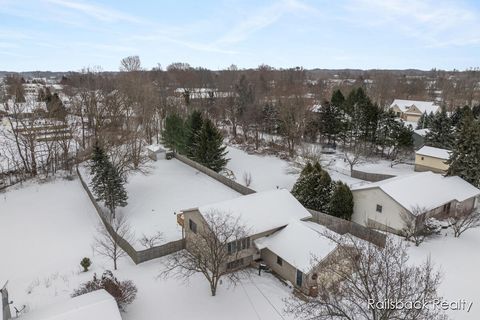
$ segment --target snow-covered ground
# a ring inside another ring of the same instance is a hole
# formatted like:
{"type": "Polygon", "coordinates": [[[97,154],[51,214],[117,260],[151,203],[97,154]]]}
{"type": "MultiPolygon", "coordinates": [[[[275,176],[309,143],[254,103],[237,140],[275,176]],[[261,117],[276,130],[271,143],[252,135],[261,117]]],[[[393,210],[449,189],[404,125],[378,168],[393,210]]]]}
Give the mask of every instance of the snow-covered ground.
{"type": "Polygon", "coordinates": [[[450,318],[456,320],[475,320],[480,319],[480,254],[478,249],[480,246],[480,228],[476,228],[467,231],[458,238],[454,238],[452,234],[445,235],[445,230],[442,235],[428,240],[417,247],[412,245],[409,250],[411,262],[415,263],[413,264],[424,262],[429,256],[436,267],[440,269],[443,277],[440,289],[440,294],[448,301],[456,301],[463,299],[473,303],[470,313],[463,311],[449,311],[450,318]]]}
{"type": "MultiPolygon", "coordinates": [[[[117,210],[125,215],[135,234],[136,239],[140,239],[144,234],[150,237],[161,231],[163,235],[163,243],[181,239],[181,229],[177,222],[174,213],[180,210],[196,207],[219,201],[235,198],[241,195],[215,180],[176,159],[160,159],[155,162],[149,162],[148,174],[136,173],[129,176],[126,188],[128,195],[128,205],[117,210]]],[[[132,245],[138,250],[146,249],[136,240],[132,245]]],[[[88,179],[87,170],[82,170],[82,175],[88,179]]]]}
{"type": "MultiPolygon", "coordinates": [[[[70,295],[79,284],[91,278],[94,272],[101,274],[103,270],[112,268],[112,263],[97,255],[93,254],[91,246],[99,219],[78,180],[70,181],[58,179],[54,182],[39,184],[32,183],[0,194],[0,242],[2,249],[2,259],[0,263],[0,280],[9,280],[8,289],[14,306],[19,307],[26,305],[29,312],[70,299],[70,295]],[[85,256],[91,257],[93,264],[89,272],[83,274],[79,262],[85,256]]],[[[229,287],[226,281],[220,285],[216,297],[211,297],[207,281],[199,274],[186,283],[172,277],[165,279],[157,277],[162,270],[162,258],[135,266],[129,258],[125,257],[119,262],[119,270],[114,274],[120,279],[131,279],[138,287],[137,299],[122,316],[124,320],[150,320],[154,318],[175,320],[186,319],[282,319],[281,313],[284,307],[283,299],[290,295],[290,289],[270,275],[264,274],[260,277],[252,270],[250,278],[245,278],[238,287],[229,287]]]]}

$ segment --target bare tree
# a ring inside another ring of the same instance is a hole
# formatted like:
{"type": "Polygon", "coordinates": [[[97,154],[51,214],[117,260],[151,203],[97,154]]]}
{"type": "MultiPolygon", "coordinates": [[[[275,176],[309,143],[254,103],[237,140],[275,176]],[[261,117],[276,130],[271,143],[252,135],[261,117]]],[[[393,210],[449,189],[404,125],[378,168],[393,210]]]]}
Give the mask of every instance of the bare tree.
{"type": "Polygon", "coordinates": [[[393,238],[387,238],[386,244],[383,249],[365,241],[352,237],[329,235],[332,240],[337,243],[340,255],[344,258],[344,263],[340,266],[336,260],[322,266],[322,271],[332,275],[334,281],[319,281],[319,297],[301,300],[296,297],[287,300],[287,311],[299,318],[312,319],[345,319],[349,320],[394,319],[424,320],[431,319],[443,319],[443,312],[438,308],[390,308],[388,302],[408,302],[420,304],[424,301],[433,303],[439,297],[437,291],[441,281],[440,274],[434,268],[429,260],[417,266],[412,266],[408,261],[407,247],[405,243],[393,238]]]}
{"type": "Polygon", "coordinates": [[[417,247],[425,240],[426,236],[430,234],[429,229],[426,222],[427,221],[426,214],[430,209],[416,205],[411,208],[410,214],[404,211],[400,212],[400,216],[405,223],[405,227],[403,228],[402,232],[405,237],[407,241],[413,241],[417,247]]]}
{"type": "Polygon", "coordinates": [[[343,150],[344,159],[349,163],[351,175],[355,166],[362,163],[366,163],[368,159],[367,158],[365,154],[365,150],[363,146],[359,143],[357,142],[353,142],[349,147],[345,146],[343,150]]]}
{"type": "Polygon", "coordinates": [[[108,226],[106,226],[101,222],[97,230],[98,233],[94,240],[93,248],[96,253],[107,258],[111,259],[114,265],[114,270],[117,270],[117,263],[118,259],[126,255],[126,253],[120,245],[119,243],[123,241],[130,242],[134,239],[130,226],[124,216],[118,215],[114,218],[107,217],[108,226]]]}
{"type": "Polygon", "coordinates": [[[244,182],[245,186],[249,187],[251,185],[252,181],[252,177],[251,172],[244,172],[243,177],[244,182]]]}
{"type": "Polygon", "coordinates": [[[135,71],[140,71],[141,69],[141,62],[139,56],[130,56],[123,58],[120,63],[120,71],[128,72],[135,71]]]}
{"type": "Polygon", "coordinates": [[[480,213],[478,210],[474,210],[466,208],[462,205],[458,204],[455,209],[453,213],[450,214],[448,220],[450,224],[454,233],[454,237],[460,237],[461,234],[467,230],[473,228],[480,226],[480,213]]]}
{"type": "Polygon", "coordinates": [[[162,232],[159,231],[154,234],[155,235],[149,236],[143,234],[142,238],[139,241],[142,246],[148,249],[148,248],[152,248],[158,245],[159,245],[160,242],[164,240],[164,236],[162,232]]]}
{"type": "Polygon", "coordinates": [[[213,211],[204,215],[204,220],[197,228],[197,233],[192,235],[190,239],[187,237],[186,249],[173,254],[169,256],[165,263],[165,269],[159,276],[166,277],[171,274],[180,279],[186,281],[192,276],[198,273],[202,273],[209,283],[212,296],[215,296],[219,280],[227,277],[234,286],[238,283],[240,273],[237,268],[241,266],[235,265],[239,258],[239,253],[241,249],[246,249],[250,247],[250,241],[247,237],[247,231],[245,226],[241,224],[240,220],[227,213],[213,211]]]}

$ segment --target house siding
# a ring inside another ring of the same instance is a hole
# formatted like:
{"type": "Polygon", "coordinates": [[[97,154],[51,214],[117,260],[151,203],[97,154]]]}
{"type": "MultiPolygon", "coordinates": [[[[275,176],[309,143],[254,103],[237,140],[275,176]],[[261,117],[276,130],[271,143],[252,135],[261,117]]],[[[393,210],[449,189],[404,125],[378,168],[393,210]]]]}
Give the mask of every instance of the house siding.
{"type": "Polygon", "coordinates": [[[448,170],[449,166],[449,165],[444,162],[447,160],[424,155],[416,154],[415,157],[415,171],[420,172],[426,171],[430,171],[438,173],[444,173],[448,170]]]}

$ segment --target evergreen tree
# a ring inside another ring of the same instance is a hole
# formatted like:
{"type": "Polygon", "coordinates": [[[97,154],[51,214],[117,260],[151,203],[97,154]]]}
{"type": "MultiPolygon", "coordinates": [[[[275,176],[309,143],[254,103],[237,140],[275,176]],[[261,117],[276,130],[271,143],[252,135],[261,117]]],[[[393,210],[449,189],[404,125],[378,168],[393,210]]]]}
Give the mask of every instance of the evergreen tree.
{"type": "Polygon", "coordinates": [[[334,190],[331,197],[328,208],[328,214],[341,218],[348,220],[350,220],[353,213],[353,195],[348,185],[340,181],[335,184],[334,190]]]}
{"type": "Polygon", "coordinates": [[[128,197],[124,185],[125,185],[125,181],[115,166],[109,162],[104,173],[104,177],[105,181],[103,193],[103,200],[106,207],[109,208],[111,214],[114,219],[115,217],[115,212],[117,207],[124,207],[128,204],[127,201],[128,197]]]}
{"type": "Polygon", "coordinates": [[[424,129],[429,127],[431,118],[426,112],[424,112],[419,119],[417,123],[417,125],[416,129],[424,129]]]}
{"type": "Polygon", "coordinates": [[[302,171],[294,186],[293,185],[292,193],[302,205],[307,208],[323,212],[327,212],[332,190],[332,181],[328,173],[321,168],[320,164],[317,162],[313,165],[308,163],[302,171]]]}
{"type": "Polygon", "coordinates": [[[171,114],[166,117],[164,129],[162,133],[162,143],[167,147],[178,153],[185,153],[185,124],[183,120],[179,115],[175,114],[171,114]]]}
{"type": "Polygon", "coordinates": [[[341,127],[341,118],[340,109],[332,103],[324,102],[320,111],[320,116],[319,123],[320,133],[326,136],[328,143],[335,143],[337,135],[339,134],[341,127]]]}
{"type": "Polygon", "coordinates": [[[210,119],[206,119],[198,136],[195,148],[195,154],[193,159],[203,165],[219,173],[226,165],[229,160],[225,157],[227,153],[226,148],[223,144],[223,137],[220,131],[218,130],[210,119]]]}
{"type": "Polygon", "coordinates": [[[185,135],[186,133],[185,141],[185,145],[186,155],[191,158],[195,157],[196,151],[197,140],[202,128],[203,124],[203,117],[200,111],[193,111],[188,118],[186,122],[186,126],[185,135]]]}
{"type": "Polygon", "coordinates": [[[478,188],[480,185],[480,123],[474,119],[472,112],[466,112],[458,129],[455,135],[455,139],[449,161],[448,160],[449,167],[447,175],[452,176],[459,176],[478,188]]]}
{"type": "Polygon", "coordinates": [[[102,193],[105,182],[104,176],[104,172],[106,169],[109,163],[108,157],[104,150],[100,145],[98,141],[96,141],[94,147],[90,165],[90,174],[92,178],[90,185],[94,194],[97,199],[102,199],[103,194],[102,193]]]}
{"type": "Polygon", "coordinates": [[[442,111],[436,114],[430,126],[430,130],[425,137],[425,145],[438,148],[451,149],[452,147],[454,137],[453,132],[453,128],[451,122],[451,120],[443,108],[442,111]]]}

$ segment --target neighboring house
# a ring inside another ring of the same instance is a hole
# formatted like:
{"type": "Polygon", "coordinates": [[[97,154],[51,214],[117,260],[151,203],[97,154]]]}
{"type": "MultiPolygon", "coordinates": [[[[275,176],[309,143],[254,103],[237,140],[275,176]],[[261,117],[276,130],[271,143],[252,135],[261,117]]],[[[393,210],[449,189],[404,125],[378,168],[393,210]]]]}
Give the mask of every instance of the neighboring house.
{"type": "Polygon", "coordinates": [[[255,260],[260,258],[260,254],[253,244],[252,241],[266,236],[272,234],[288,225],[292,221],[297,220],[297,221],[310,219],[313,216],[286,190],[282,189],[274,190],[256,193],[229,200],[192,209],[184,210],[177,215],[177,220],[183,228],[186,248],[188,250],[192,241],[198,240],[196,234],[202,226],[207,225],[203,216],[210,213],[229,214],[234,218],[238,218],[241,224],[245,226],[247,230],[247,237],[238,243],[229,243],[228,247],[229,253],[232,251],[232,260],[224,267],[227,269],[235,269],[249,265],[255,260]]]}
{"type": "Polygon", "coordinates": [[[322,267],[329,263],[338,262],[340,253],[336,243],[324,235],[326,228],[314,222],[293,221],[284,228],[270,235],[254,240],[256,248],[260,251],[260,256],[264,263],[267,265],[278,275],[289,282],[304,293],[313,296],[318,295],[318,282],[324,280],[331,281],[335,276],[324,271],[322,273],[322,267]]]}
{"type": "Polygon", "coordinates": [[[154,161],[157,161],[158,159],[165,158],[165,156],[166,150],[161,146],[157,144],[153,144],[146,147],[147,153],[149,158],[154,161]]]}
{"type": "Polygon", "coordinates": [[[480,194],[480,190],[457,176],[447,177],[429,171],[417,173],[397,177],[361,186],[352,187],[354,202],[354,211],[351,220],[366,227],[383,230],[399,234],[411,224],[418,228],[424,227],[422,221],[427,218],[435,216],[446,216],[456,210],[461,210],[465,212],[473,211],[477,206],[477,198],[480,194]]]}
{"type": "Polygon", "coordinates": [[[424,146],[425,137],[426,135],[430,130],[426,128],[427,129],[418,129],[413,131],[413,135],[412,135],[414,143],[414,149],[417,150],[424,146]]]}
{"type": "Polygon", "coordinates": [[[102,289],[72,298],[66,302],[53,305],[37,310],[36,309],[21,315],[22,320],[97,320],[122,320],[122,319],[115,300],[109,293],[102,289]]]}
{"type": "Polygon", "coordinates": [[[414,170],[422,172],[423,171],[430,171],[438,173],[444,173],[448,170],[449,166],[446,162],[447,162],[450,156],[451,151],[446,149],[437,148],[428,146],[424,146],[415,152],[415,166],[414,170]]]}
{"type": "Polygon", "coordinates": [[[428,113],[426,114],[434,113],[434,114],[440,111],[440,106],[436,105],[435,102],[427,101],[403,100],[399,99],[395,99],[390,106],[390,108],[396,115],[398,117],[405,121],[417,123],[423,113],[428,113]]]}

